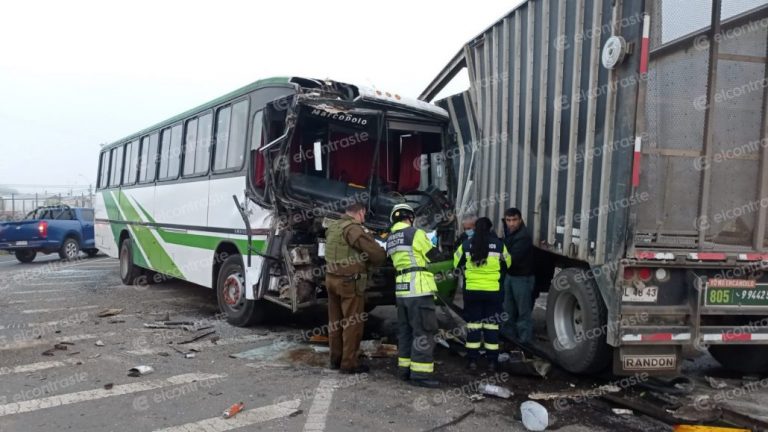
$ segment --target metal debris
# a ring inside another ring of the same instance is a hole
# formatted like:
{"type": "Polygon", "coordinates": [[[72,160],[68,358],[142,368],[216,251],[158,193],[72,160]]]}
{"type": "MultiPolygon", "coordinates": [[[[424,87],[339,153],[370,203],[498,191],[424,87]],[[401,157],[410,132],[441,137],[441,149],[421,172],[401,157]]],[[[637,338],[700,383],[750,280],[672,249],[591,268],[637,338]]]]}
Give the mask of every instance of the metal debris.
{"type": "Polygon", "coordinates": [[[155,370],[150,366],[143,365],[139,365],[130,369],[129,370],[128,376],[132,377],[136,377],[146,375],[151,373],[155,370]]]}
{"type": "Polygon", "coordinates": [[[105,344],[103,341],[99,340],[98,339],[95,343],[95,347],[96,346],[102,347],[106,345],[105,344]]]}
{"type": "Polygon", "coordinates": [[[715,389],[722,389],[728,387],[728,384],[725,382],[709,376],[706,376],[705,378],[711,387],[715,389]]]}
{"type": "MultiPolygon", "coordinates": [[[[211,335],[212,335],[217,332],[215,331],[212,331],[198,335],[193,336],[191,339],[188,339],[177,343],[177,345],[186,344],[194,342],[211,335]]],[[[212,337],[212,341],[213,343],[213,339],[212,337]]]]}
{"type": "Polygon", "coordinates": [[[123,310],[123,309],[112,308],[108,308],[101,311],[97,313],[98,318],[99,317],[107,317],[116,315],[120,314],[123,310]]]}

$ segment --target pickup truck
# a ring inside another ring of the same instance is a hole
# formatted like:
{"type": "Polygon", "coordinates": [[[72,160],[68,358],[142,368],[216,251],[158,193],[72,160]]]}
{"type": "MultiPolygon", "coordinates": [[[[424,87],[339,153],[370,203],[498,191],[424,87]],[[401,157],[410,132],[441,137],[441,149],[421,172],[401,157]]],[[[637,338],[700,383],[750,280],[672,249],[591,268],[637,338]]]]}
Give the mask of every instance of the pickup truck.
{"type": "Polygon", "coordinates": [[[63,205],[40,207],[27,214],[23,220],[10,222],[0,223],[0,250],[4,250],[14,253],[16,258],[23,263],[28,263],[34,260],[38,252],[46,254],[57,252],[62,259],[68,260],[75,259],[82,250],[90,257],[94,256],[99,252],[95,246],[94,233],[94,211],[90,208],[76,208],[63,205]]]}

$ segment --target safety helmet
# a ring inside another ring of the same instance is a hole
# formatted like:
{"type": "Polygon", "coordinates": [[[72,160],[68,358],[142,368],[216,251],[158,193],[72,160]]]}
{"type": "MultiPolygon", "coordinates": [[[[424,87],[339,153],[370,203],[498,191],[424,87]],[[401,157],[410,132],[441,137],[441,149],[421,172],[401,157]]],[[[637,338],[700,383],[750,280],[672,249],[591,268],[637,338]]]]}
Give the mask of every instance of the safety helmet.
{"type": "Polygon", "coordinates": [[[396,219],[401,221],[405,217],[415,217],[415,213],[413,209],[410,205],[406,204],[398,204],[393,207],[390,216],[390,222],[394,223],[396,219]]]}

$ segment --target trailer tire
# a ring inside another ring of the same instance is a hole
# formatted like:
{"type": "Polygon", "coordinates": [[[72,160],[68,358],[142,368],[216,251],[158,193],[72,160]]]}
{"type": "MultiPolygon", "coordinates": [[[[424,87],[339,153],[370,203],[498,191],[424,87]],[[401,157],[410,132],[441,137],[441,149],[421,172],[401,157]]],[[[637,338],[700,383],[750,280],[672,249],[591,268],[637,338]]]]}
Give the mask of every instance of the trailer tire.
{"type": "Polygon", "coordinates": [[[223,263],[218,274],[216,287],[218,304],[221,312],[226,314],[228,323],[235,326],[243,327],[263,322],[266,317],[266,305],[264,300],[248,300],[245,296],[244,268],[241,255],[231,255],[223,263]]]}
{"type": "Polygon", "coordinates": [[[126,238],[120,243],[119,256],[119,266],[121,281],[126,285],[142,285],[143,283],[141,278],[142,274],[142,269],[134,264],[132,256],[132,241],[130,238],[126,238]]]}
{"type": "Polygon", "coordinates": [[[35,259],[37,252],[33,250],[15,250],[14,254],[17,260],[22,263],[30,263],[35,259]]]}
{"type": "Polygon", "coordinates": [[[762,374],[768,372],[768,346],[762,345],[710,345],[709,350],[710,354],[725,368],[732,371],[747,374],[762,374]]]}
{"type": "Polygon", "coordinates": [[[553,278],[547,300],[546,321],[548,335],[555,351],[555,359],[560,366],[571,373],[588,374],[600,372],[608,367],[611,357],[611,350],[606,341],[607,310],[597,287],[593,280],[587,277],[583,269],[575,268],[567,268],[562,270],[553,278]]]}

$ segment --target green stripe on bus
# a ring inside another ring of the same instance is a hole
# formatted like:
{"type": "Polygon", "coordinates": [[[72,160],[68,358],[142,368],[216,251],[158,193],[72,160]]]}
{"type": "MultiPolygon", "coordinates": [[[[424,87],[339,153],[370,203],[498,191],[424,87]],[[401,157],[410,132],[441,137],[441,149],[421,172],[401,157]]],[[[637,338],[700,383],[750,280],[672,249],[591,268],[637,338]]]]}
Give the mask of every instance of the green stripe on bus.
{"type": "MultiPolygon", "coordinates": [[[[112,220],[122,220],[118,207],[112,196],[109,192],[103,192],[102,194],[109,219],[112,220]]],[[[143,254],[141,252],[141,245],[136,244],[132,254],[134,262],[139,266],[145,268],[150,268],[150,266],[145,259],[143,254]]],[[[116,246],[120,249],[119,238],[120,232],[127,227],[125,224],[117,223],[110,223],[110,229],[112,230],[116,246]]]]}
{"type": "MultiPolygon", "coordinates": [[[[152,269],[165,274],[181,279],[186,279],[180,270],[169,255],[147,227],[139,225],[133,225],[132,230],[137,241],[146,254],[152,269]]],[[[126,220],[140,222],[141,219],[138,213],[133,207],[125,194],[121,191],[116,191],[119,195],[120,200],[118,204],[126,220]]]]}
{"type": "MultiPolygon", "coordinates": [[[[233,241],[241,254],[247,255],[247,240],[226,238],[222,237],[185,233],[171,232],[157,226],[157,230],[162,239],[168,243],[185,246],[213,250],[215,250],[222,241],[233,241]]],[[[266,250],[266,241],[257,239],[251,243],[253,249],[262,253],[266,250]]],[[[140,202],[136,201],[138,207],[148,221],[152,223],[157,223],[154,219],[143,207],[140,202]]]]}

